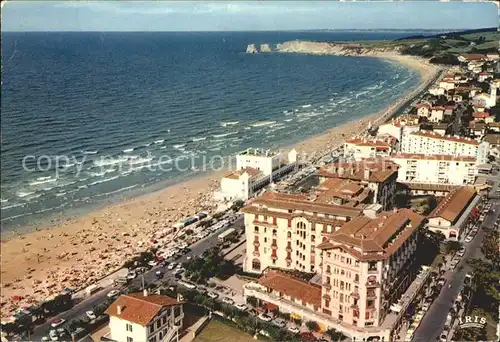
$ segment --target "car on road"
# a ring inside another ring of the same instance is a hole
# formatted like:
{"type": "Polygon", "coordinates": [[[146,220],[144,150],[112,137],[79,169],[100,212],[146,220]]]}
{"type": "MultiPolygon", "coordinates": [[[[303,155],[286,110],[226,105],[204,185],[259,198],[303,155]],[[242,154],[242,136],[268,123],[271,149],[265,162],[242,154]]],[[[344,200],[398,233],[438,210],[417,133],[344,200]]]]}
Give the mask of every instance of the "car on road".
{"type": "Polygon", "coordinates": [[[108,299],[109,298],[113,298],[119,295],[120,293],[120,291],[118,290],[113,290],[111,291],[107,294],[108,299]]]}
{"type": "Polygon", "coordinates": [[[116,286],[123,286],[127,284],[128,283],[128,279],[124,277],[119,278],[115,279],[113,283],[115,287],[116,286]]]}
{"type": "Polygon", "coordinates": [[[298,327],[294,326],[289,326],[288,325],[287,330],[290,332],[294,334],[298,334],[300,331],[300,329],[298,327]]]}
{"type": "Polygon", "coordinates": [[[180,280],[178,283],[181,285],[190,289],[196,289],[196,285],[192,283],[185,281],[180,280]]]}
{"type": "Polygon", "coordinates": [[[211,298],[214,299],[218,298],[219,296],[218,294],[213,292],[209,292],[207,295],[211,298]]]}
{"type": "Polygon", "coordinates": [[[164,274],[162,271],[159,271],[155,272],[155,276],[158,280],[159,279],[163,278],[164,274]]]}
{"type": "Polygon", "coordinates": [[[257,317],[260,319],[266,322],[270,322],[272,319],[269,315],[262,313],[264,314],[261,314],[257,317]]]}
{"type": "Polygon", "coordinates": [[[440,334],[439,339],[442,342],[447,342],[448,338],[448,332],[449,331],[445,330],[440,334]]]}
{"type": "Polygon", "coordinates": [[[173,262],[169,265],[168,265],[167,269],[170,270],[174,269],[176,267],[177,263],[173,262]]]}
{"type": "Polygon", "coordinates": [[[466,243],[470,243],[473,239],[473,237],[469,235],[469,236],[466,237],[464,241],[466,243]]]}
{"type": "Polygon", "coordinates": [[[222,302],[227,304],[232,305],[234,304],[234,300],[228,297],[224,297],[222,300],[222,302]]]}
{"type": "Polygon", "coordinates": [[[59,339],[59,337],[56,330],[50,330],[49,334],[50,340],[54,341],[58,341],[59,339]]]}
{"type": "Polygon", "coordinates": [[[91,320],[95,320],[96,318],[96,316],[94,312],[92,311],[86,311],[86,316],[91,320]]]}
{"type": "Polygon", "coordinates": [[[131,280],[135,279],[137,276],[136,272],[132,271],[130,272],[128,272],[126,276],[126,279],[131,280]]]}
{"type": "Polygon", "coordinates": [[[275,319],[272,323],[276,326],[280,328],[284,328],[286,325],[286,321],[281,318],[276,318],[278,319],[275,319]]]}
{"type": "Polygon", "coordinates": [[[244,311],[245,311],[249,308],[244,304],[238,304],[234,306],[239,310],[244,311]]]}
{"type": "Polygon", "coordinates": [[[66,322],[66,320],[61,318],[62,319],[58,319],[54,321],[51,325],[51,327],[56,328],[62,325],[66,322]]]}

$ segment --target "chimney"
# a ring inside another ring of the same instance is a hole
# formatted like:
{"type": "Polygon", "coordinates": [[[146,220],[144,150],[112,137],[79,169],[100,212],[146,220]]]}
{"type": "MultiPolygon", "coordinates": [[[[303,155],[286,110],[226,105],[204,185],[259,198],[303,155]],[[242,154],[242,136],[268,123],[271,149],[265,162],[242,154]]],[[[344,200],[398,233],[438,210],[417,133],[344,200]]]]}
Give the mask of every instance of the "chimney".
{"type": "Polygon", "coordinates": [[[122,306],[118,305],[117,308],[117,315],[121,315],[122,310],[122,306]]]}
{"type": "Polygon", "coordinates": [[[148,292],[147,289],[144,289],[143,292],[144,297],[147,297],[148,296],[148,292]]]}
{"type": "Polygon", "coordinates": [[[367,168],[364,168],[364,179],[367,180],[369,179],[371,174],[371,170],[367,168]]]}

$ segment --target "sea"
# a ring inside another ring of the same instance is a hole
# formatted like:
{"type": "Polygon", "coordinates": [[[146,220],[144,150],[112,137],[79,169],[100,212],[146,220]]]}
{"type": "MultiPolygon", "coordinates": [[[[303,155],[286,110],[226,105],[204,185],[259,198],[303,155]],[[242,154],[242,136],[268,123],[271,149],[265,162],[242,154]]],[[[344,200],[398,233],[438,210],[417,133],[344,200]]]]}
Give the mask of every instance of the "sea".
{"type": "Polygon", "coordinates": [[[296,39],[322,41],[377,40],[403,37],[409,33],[371,32],[129,32],[58,32],[2,33],[1,162],[1,233],[48,224],[55,220],[82,214],[103,205],[160,189],[220,167],[233,155],[250,147],[274,150],[295,143],[349,121],[357,120],[382,109],[419,84],[419,74],[396,63],[375,58],[272,53],[251,55],[244,53],[248,44],[277,43],[296,39]]]}

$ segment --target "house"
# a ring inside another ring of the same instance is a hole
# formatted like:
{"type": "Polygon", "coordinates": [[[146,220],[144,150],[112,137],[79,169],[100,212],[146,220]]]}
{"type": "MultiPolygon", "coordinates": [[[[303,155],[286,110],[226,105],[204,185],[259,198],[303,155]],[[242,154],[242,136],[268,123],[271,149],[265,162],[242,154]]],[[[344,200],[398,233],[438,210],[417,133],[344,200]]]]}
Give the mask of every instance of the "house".
{"type": "Polygon", "coordinates": [[[439,87],[445,89],[447,91],[451,90],[455,88],[455,84],[453,80],[448,79],[444,79],[439,83],[439,87]]]}
{"type": "Polygon", "coordinates": [[[490,155],[494,156],[495,158],[499,158],[500,156],[500,134],[487,134],[484,139],[485,141],[489,143],[490,147],[490,155]]]}
{"type": "Polygon", "coordinates": [[[431,105],[427,103],[418,103],[416,106],[417,109],[417,113],[419,117],[423,117],[428,118],[430,113],[431,107],[431,105]]]}
{"type": "Polygon", "coordinates": [[[481,72],[480,74],[479,72],[478,78],[478,82],[483,82],[492,76],[492,75],[486,72],[481,72]]]}
{"type": "Polygon", "coordinates": [[[481,121],[487,123],[495,122],[494,121],[494,117],[489,114],[489,112],[483,111],[481,112],[474,112],[472,115],[474,121],[481,121]]]}
{"type": "Polygon", "coordinates": [[[429,93],[435,96],[445,95],[446,91],[444,88],[433,86],[434,87],[430,87],[428,91],[429,93]]]}
{"type": "Polygon", "coordinates": [[[179,341],[179,333],[182,328],[184,315],[182,302],[166,296],[154,294],[148,294],[145,289],[144,293],[133,293],[121,295],[111,304],[105,312],[110,317],[109,326],[110,331],[109,336],[105,336],[105,341],[130,342],[167,342],[175,340],[179,341]]]}
{"type": "Polygon", "coordinates": [[[500,132],[500,122],[490,122],[488,125],[489,130],[495,132],[500,132]]]}
{"type": "Polygon", "coordinates": [[[460,62],[482,61],[486,59],[486,56],[483,54],[463,54],[457,57],[460,62]]]}
{"type": "Polygon", "coordinates": [[[486,55],[486,58],[490,61],[496,61],[500,60],[500,57],[498,53],[490,52],[489,51],[486,55]]]}
{"type": "Polygon", "coordinates": [[[433,122],[439,122],[442,120],[443,120],[444,115],[445,107],[441,106],[436,106],[431,108],[431,112],[429,118],[430,121],[433,122]]]}
{"type": "Polygon", "coordinates": [[[458,241],[460,237],[465,235],[464,230],[473,211],[480,199],[475,189],[469,186],[463,186],[453,190],[443,199],[439,202],[437,206],[428,216],[427,228],[432,231],[442,233],[446,239],[458,241]]]}
{"type": "Polygon", "coordinates": [[[455,94],[452,96],[452,100],[457,103],[459,103],[463,101],[463,96],[460,94],[455,94]]]}
{"type": "Polygon", "coordinates": [[[488,127],[484,122],[474,121],[470,121],[468,125],[469,133],[471,136],[476,137],[483,137],[486,132],[488,127]]]}
{"type": "Polygon", "coordinates": [[[386,139],[361,139],[355,138],[351,139],[347,139],[344,144],[344,157],[348,158],[352,158],[357,161],[369,158],[382,157],[388,156],[395,147],[397,142],[395,138],[389,135],[384,138],[386,139]]]}

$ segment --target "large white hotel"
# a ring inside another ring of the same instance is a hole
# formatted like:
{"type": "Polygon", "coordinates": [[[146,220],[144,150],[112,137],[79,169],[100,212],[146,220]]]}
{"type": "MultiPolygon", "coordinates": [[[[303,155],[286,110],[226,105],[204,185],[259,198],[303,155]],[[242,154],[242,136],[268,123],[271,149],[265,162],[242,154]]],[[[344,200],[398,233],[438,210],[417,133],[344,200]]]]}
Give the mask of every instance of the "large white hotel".
{"type": "Polygon", "coordinates": [[[424,218],[408,209],[392,210],[397,168],[391,161],[384,164],[373,162],[360,169],[355,163],[336,164],[329,170],[324,169],[319,171],[321,183],[308,194],[292,194],[268,193],[251,201],[243,210],[245,217],[247,253],[244,265],[245,271],[262,275],[258,282],[246,284],[244,290],[245,297],[254,296],[263,304],[277,306],[280,311],[289,313],[294,317],[318,322],[322,329],[335,328],[355,341],[372,340],[396,340],[407,308],[429,280],[427,270],[413,282],[417,270],[414,264],[414,257],[420,232],[424,225],[424,218]],[[286,270],[316,273],[310,281],[301,280],[285,273],[286,270]]]}

